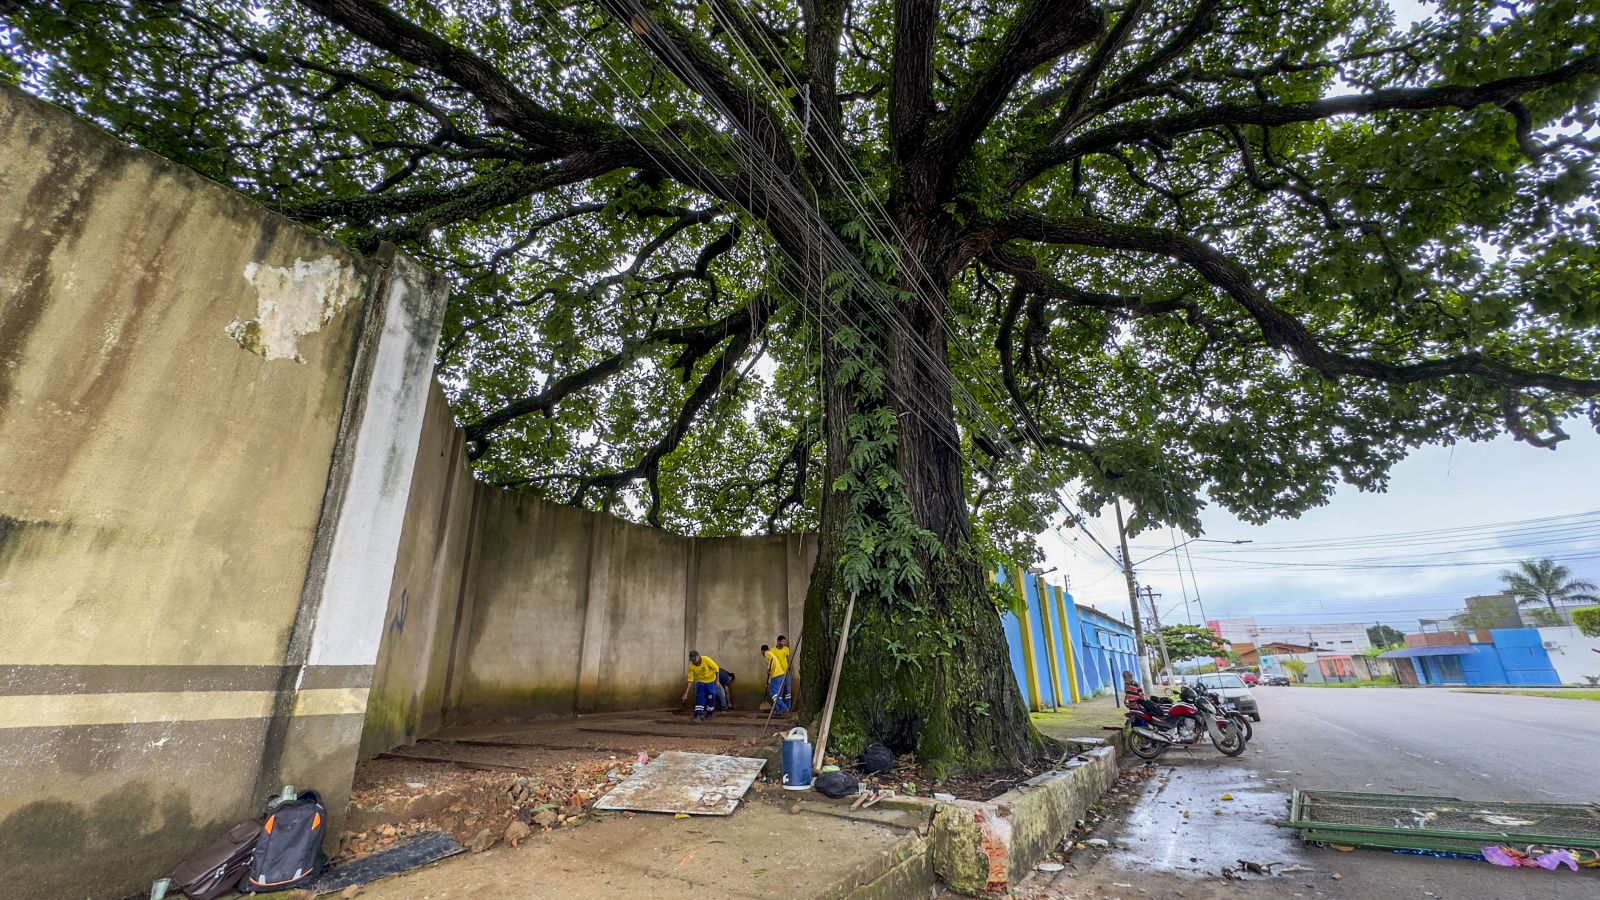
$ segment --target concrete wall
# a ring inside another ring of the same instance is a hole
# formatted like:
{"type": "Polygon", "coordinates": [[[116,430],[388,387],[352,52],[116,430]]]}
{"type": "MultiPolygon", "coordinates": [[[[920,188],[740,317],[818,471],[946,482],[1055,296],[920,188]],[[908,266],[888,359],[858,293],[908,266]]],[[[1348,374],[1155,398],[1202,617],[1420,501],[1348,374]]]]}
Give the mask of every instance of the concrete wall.
{"type": "Polygon", "coordinates": [[[430,376],[446,285],[388,248],[367,259],[182,168],[127,146],[61,111],[0,85],[0,591],[7,635],[0,660],[0,895],[106,897],[134,893],[258,806],[282,782],[319,789],[339,826],[357,760],[453,721],[673,705],[683,690],[684,653],[693,645],[740,674],[739,700],[756,703],[764,673],[757,647],[781,631],[796,636],[816,543],[811,538],[688,539],[475,483],[446,402],[430,376]]]}
{"type": "Polygon", "coordinates": [[[1558,682],[1564,684],[1589,685],[1586,676],[1600,676],[1600,637],[1585,636],[1576,626],[1537,629],[1541,642],[1555,671],[1558,682]]]}
{"type": "Polygon", "coordinates": [[[797,638],[804,595],[816,549],[812,536],[705,539],[685,538],[621,520],[479,485],[471,572],[467,578],[447,719],[459,723],[520,717],[676,706],[683,690],[687,650],[697,649],[736,673],[735,701],[753,705],[762,697],[763,666],[758,647],[783,632],[797,638]]]}
{"type": "Polygon", "coordinates": [[[379,753],[451,723],[676,706],[683,691],[687,650],[696,648],[736,673],[735,702],[753,706],[762,699],[765,669],[758,648],[783,632],[796,639],[816,546],[814,537],[688,538],[474,482],[444,395],[436,386],[428,406],[388,601],[383,649],[375,669],[362,745],[364,756],[379,753]]]}
{"type": "Polygon", "coordinates": [[[456,428],[443,391],[434,383],[431,387],[404,520],[399,551],[383,620],[382,650],[373,673],[362,743],[363,756],[370,756],[440,727],[444,722],[451,657],[462,611],[461,600],[470,557],[477,491],[466,457],[462,433],[456,428]]]}
{"type": "Polygon", "coordinates": [[[58,110],[0,85],[0,550],[6,637],[0,656],[0,896],[119,896],[138,889],[257,805],[279,779],[319,787],[337,812],[349,787],[412,468],[444,292],[438,281],[393,255],[365,259],[179,167],[127,146],[58,110]]]}

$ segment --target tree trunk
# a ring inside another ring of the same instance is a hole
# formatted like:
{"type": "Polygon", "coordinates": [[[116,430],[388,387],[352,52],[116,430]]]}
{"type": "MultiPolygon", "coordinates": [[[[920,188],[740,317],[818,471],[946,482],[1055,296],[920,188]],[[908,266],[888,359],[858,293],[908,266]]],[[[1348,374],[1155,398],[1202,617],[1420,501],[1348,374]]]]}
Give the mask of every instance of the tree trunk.
{"type": "Polygon", "coordinates": [[[883,310],[863,301],[851,316],[871,350],[856,356],[884,369],[888,388],[874,399],[837,376],[851,354],[824,340],[826,471],[819,554],[806,602],[802,664],[802,716],[812,720],[820,711],[837,646],[839,625],[850,591],[843,561],[862,552],[858,535],[861,517],[894,518],[882,507],[862,509],[859,498],[830,486],[851,471],[850,453],[861,438],[849,424],[883,406],[893,411],[899,432],[892,459],[912,520],[934,538],[914,556],[925,576],[917,583],[859,592],[830,732],[834,751],[853,754],[872,742],[882,742],[897,753],[914,752],[937,773],[1016,766],[1031,762],[1047,744],[1032,727],[1012,670],[999,612],[991,598],[986,571],[971,550],[971,528],[963,481],[963,462],[952,407],[942,313],[945,287],[940,285],[931,310],[924,283],[923,300],[901,304],[895,311],[900,324],[885,328],[883,310]]]}

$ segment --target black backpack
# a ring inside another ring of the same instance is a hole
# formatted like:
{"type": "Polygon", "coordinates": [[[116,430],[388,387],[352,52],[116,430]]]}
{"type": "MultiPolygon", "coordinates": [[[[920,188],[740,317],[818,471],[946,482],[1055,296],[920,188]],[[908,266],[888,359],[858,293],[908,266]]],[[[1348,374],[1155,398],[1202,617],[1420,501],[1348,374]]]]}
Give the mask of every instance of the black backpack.
{"type": "Polygon", "coordinates": [[[885,745],[878,743],[873,743],[866,748],[858,763],[860,770],[867,774],[882,774],[890,772],[893,768],[895,763],[895,755],[885,745]]]}
{"type": "Polygon", "coordinates": [[[314,880],[327,865],[322,848],[327,828],[327,812],[315,791],[304,791],[294,800],[284,801],[271,811],[263,824],[246,876],[237,888],[243,893],[268,893],[302,886],[314,880]]]}

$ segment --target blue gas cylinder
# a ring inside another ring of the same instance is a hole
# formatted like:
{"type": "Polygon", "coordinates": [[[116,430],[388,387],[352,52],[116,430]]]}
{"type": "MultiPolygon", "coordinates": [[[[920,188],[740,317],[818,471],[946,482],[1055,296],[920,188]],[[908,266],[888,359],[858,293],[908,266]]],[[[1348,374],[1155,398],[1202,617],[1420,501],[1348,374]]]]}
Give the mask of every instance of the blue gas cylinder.
{"type": "Polygon", "coordinates": [[[783,789],[796,791],[810,789],[812,782],[812,762],[813,748],[809,742],[806,730],[802,727],[795,727],[788,733],[783,744],[782,759],[783,789]]]}

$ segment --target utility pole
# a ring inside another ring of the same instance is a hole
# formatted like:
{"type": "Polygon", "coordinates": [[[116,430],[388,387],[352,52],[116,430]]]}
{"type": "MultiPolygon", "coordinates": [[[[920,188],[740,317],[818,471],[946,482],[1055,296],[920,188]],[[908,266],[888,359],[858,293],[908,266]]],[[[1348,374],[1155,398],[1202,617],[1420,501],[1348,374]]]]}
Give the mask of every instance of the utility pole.
{"type": "Polygon", "coordinates": [[[1119,497],[1115,502],[1120,546],[1121,560],[1127,588],[1134,632],[1138,662],[1140,669],[1139,676],[1142,684],[1148,689],[1153,689],[1154,684],[1151,679],[1143,635],[1142,618],[1139,602],[1139,594],[1135,580],[1127,538],[1127,531],[1119,497]]]}
{"type": "Polygon", "coordinates": [[[1160,648],[1163,666],[1168,675],[1172,675],[1173,671],[1164,635],[1160,621],[1156,600],[1161,595],[1154,592],[1150,586],[1146,584],[1144,591],[1146,598],[1149,603],[1154,627],[1160,648]]]}

